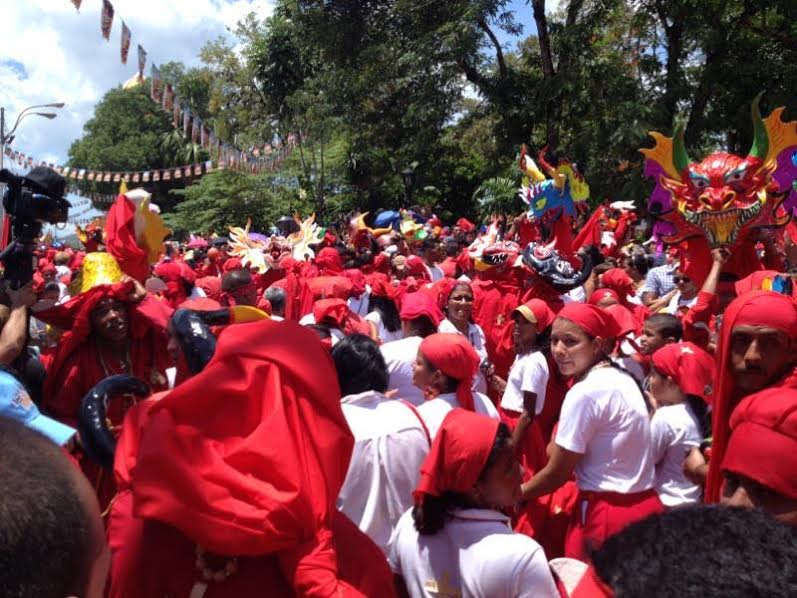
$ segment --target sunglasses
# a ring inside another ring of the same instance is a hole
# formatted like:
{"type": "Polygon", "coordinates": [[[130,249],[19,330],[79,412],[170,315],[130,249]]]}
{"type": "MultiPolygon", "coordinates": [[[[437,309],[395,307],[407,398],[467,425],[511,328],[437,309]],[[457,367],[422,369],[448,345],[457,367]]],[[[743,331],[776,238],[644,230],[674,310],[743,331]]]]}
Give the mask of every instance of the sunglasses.
{"type": "Polygon", "coordinates": [[[686,283],[690,281],[690,278],[686,276],[674,276],[673,279],[674,283],[676,284],[683,283],[681,282],[686,283]]]}

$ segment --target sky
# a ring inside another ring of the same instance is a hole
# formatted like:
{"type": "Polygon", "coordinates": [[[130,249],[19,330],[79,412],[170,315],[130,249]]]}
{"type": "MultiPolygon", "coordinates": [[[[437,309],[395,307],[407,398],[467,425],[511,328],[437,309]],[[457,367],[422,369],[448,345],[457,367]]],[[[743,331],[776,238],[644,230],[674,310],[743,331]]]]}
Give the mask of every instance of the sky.
{"type": "MultiPolygon", "coordinates": [[[[34,116],[24,119],[11,147],[38,160],[60,164],[66,163],[69,145],[82,134],[82,127],[91,116],[95,105],[107,91],[131,78],[137,70],[137,43],[148,51],[147,75],[150,65],[178,60],[191,67],[199,63],[198,54],[204,43],[223,35],[250,11],[262,18],[270,15],[275,0],[114,0],[115,15],[110,41],[104,41],[100,31],[101,0],[84,0],[78,13],[70,0],[3,0],[3,34],[0,38],[0,106],[5,107],[8,126],[12,125],[18,113],[27,106],[56,102],[66,102],[53,121],[34,116]],[[120,17],[133,32],[127,65],[122,65],[120,59],[120,17]]],[[[511,0],[510,7],[524,26],[523,37],[535,32],[531,8],[526,0],[511,0]]],[[[506,49],[512,49],[517,40],[501,32],[498,36],[506,49]]],[[[562,0],[549,1],[550,9],[555,9],[562,0]]]]}

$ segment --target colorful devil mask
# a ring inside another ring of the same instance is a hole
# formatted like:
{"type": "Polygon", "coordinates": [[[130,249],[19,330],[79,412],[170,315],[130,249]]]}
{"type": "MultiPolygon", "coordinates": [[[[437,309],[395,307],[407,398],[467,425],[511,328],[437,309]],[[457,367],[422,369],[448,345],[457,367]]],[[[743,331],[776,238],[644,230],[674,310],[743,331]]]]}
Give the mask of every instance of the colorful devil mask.
{"type": "Polygon", "coordinates": [[[519,165],[524,176],[523,185],[519,191],[519,195],[523,202],[529,206],[528,215],[539,220],[554,220],[564,215],[572,217],[576,215],[576,206],[578,202],[584,202],[589,196],[589,187],[575,165],[562,158],[555,168],[545,161],[546,146],[538,155],[538,159],[544,170],[551,178],[547,178],[527,154],[525,144],[521,149],[519,165]]]}
{"type": "Polygon", "coordinates": [[[791,181],[785,181],[778,171],[787,160],[783,160],[783,154],[790,156],[797,146],[797,129],[794,122],[786,123],[781,121],[782,108],[775,109],[767,119],[762,119],[758,107],[760,96],[752,103],[752,115],[754,127],[754,142],[746,158],[722,152],[715,153],[698,162],[692,162],[686,152],[683,126],[678,127],[673,138],[667,138],[658,133],[650,133],[657,143],[654,148],[640,150],[646,157],[645,174],[656,178],[657,185],[649,201],[649,210],[672,225],[673,229],[666,232],[664,241],[673,244],[692,237],[706,237],[710,247],[725,246],[733,250],[753,229],[768,226],[779,226],[786,223],[788,215],[780,208],[785,196],[791,189],[791,181]]]}

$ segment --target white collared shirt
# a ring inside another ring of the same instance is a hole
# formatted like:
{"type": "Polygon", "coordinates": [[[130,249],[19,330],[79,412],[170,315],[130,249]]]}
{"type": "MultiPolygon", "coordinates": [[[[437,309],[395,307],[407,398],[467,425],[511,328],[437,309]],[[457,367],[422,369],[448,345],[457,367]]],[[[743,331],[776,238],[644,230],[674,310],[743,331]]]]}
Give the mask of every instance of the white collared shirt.
{"type": "Polygon", "coordinates": [[[345,514],[385,552],[393,528],[400,517],[412,504],[412,494],[418,482],[420,467],[429,450],[430,443],[419,416],[410,406],[396,399],[391,399],[376,391],[369,391],[364,393],[342,397],[342,410],[355,439],[354,449],[346,477],[338,497],[337,507],[345,514]]]}
{"type": "MultiPolygon", "coordinates": [[[[452,410],[456,408],[461,408],[455,393],[445,393],[427,401],[417,408],[426,425],[432,439],[434,439],[447,414],[452,410]]],[[[500,418],[499,417],[498,411],[488,397],[478,392],[473,392],[474,412],[496,419],[500,418]]]]}
{"type": "Polygon", "coordinates": [[[406,512],[399,521],[390,540],[388,558],[392,570],[404,578],[409,594],[413,598],[448,598],[452,597],[483,598],[559,598],[559,594],[542,547],[529,537],[512,531],[509,518],[497,511],[482,509],[456,509],[442,530],[432,535],[420,535],[415,528],[411,510],[406,512]]]}
{"type": "Polygon", "coordinates": [[[423,339],[417,335],[386,343],[380,346],[380,350],[384,358],[389,376],[388,390],[397,390],[396,396],[409,402],[416,406],[423,404],[425,399],[423,391],[413,384],[413,371],[412,367],[416,360],[419,347],[423,339]]]}

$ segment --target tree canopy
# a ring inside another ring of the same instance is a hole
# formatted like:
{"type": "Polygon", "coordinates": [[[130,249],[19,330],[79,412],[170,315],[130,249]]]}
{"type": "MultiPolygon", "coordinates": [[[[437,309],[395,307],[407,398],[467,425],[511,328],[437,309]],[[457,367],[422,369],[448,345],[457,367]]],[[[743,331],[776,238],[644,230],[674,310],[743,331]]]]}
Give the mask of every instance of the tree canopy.
{"type": "MultiPolygon", "coordinates": [[[[202,66],[191,70],[172,63],[162,69],[205,120],[242,148],[278,142],[293,133],[301,141],[277,175],[251,177],[229,173],[207,177],[181,193],[171,222],[179,229],[216,227],[226,217],[232,224],[248,214],[264,228],[272,217],[300,207],[332,217],[354,209],[393,208],[404,201],[401,171],[414,166],[416,182],[413,199],[428,203],[442,213],[477,216],[480,184],[501,178],[503,192],[519,179],[515,158],[521,143],[575,160],[589,181],[594,201],[618,199],[642,202],[649,191],[638,149],[649,144],[648,130],[670,134],[677,119],[687,123],[687,142],[695,156],[716,148],[745,153],[751,137],[750,101],[763,90],[765,110],[785,104],[792,119],[797,108],[797,5],[789,0],[762,3],[745,0],[568,0],[552,14],[543,0],[531,0],[520,8],[506,0],[464,0],[452,3],[397,0],[277,0],[273,15],[264,19],[251,13],[234,32],[235,39],[212,40],[201,51],[202,66]],[[297,202],[301,190],[306,206],[297,202]],[[264,201],[246,204],[256,196],[264,201]]],[[[145,91],[112,90],[98,107],[83,136],[70,151],[71,163],[98,168],[135,169],[168,165],[167,156],[158,155],[159,142],[171,130],[165,116],[147,101],[145,91]]],[[[179,134],[173,134],[172,154],[181,147],[179,134]]]]}

